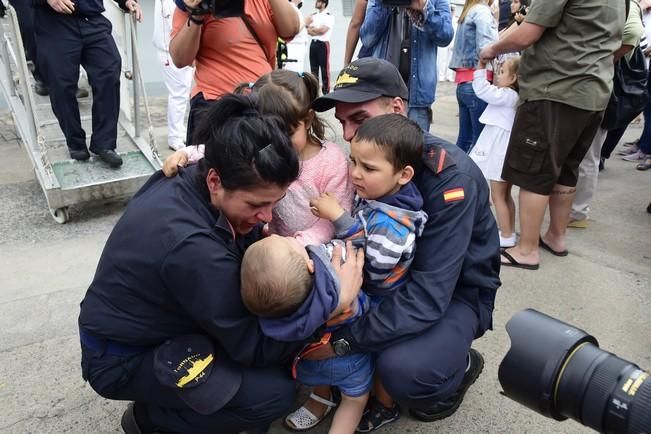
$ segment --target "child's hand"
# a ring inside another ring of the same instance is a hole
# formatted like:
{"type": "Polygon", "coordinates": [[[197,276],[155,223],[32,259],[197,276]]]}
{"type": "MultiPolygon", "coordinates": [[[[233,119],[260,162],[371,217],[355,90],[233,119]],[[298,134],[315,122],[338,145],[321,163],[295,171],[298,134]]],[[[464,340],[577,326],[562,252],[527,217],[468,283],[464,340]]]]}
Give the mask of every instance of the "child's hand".
{"type": "Polygon", "coordinates": [[[310,201],[310,209],[313,215],[331,221],[335,221],[344,214],[345,210],[340,205],[332,193],[322,193],[319,197],[315,198],[310,201]]]}
{"type": "Polygon", "coordinates": [[[188,157],[186,153],[180,150],[170,155],[164,162],[162,170],[166,177],[171,177],[175,176],[178,172],[178,166],[185,167],[188,162],[188,157]]]}
{"type": "Polygon", "coordinates": [[[487,62],[481,59],[480,59],[477,65],[477,69],[486,69],[487,62]]]}

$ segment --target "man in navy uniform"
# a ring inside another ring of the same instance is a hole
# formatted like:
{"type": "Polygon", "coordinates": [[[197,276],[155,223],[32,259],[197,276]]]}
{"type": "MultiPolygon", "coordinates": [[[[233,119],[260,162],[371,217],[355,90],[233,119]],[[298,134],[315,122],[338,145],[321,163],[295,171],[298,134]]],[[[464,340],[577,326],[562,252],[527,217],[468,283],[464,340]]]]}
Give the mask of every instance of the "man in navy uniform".
{"type": "MultiPolygon", "coordinates": [[[[413,178],[424,199],[423,211],[427,212],[428,220],[423,233],[416,243],[416,255],[410,269],[410,280],[397,293],[369,311],[368,315],[348,326],[333,332],[329,346],[325,346],[315,358],[322,358],[354,352],[371,352],[376,354],[376,367],[385,388],[397,403],[409,407],[413,416],[423,421],[434,421],[448,416],[456,411],[470,385],[476,380],[483,368],[483,359],[479,352],[470,348],[472,341],[492,327],[492,316],[496,291],[499,286],[500,252],[497,227],[489,205],[489,191],[481,172],[465,153],[453,144],[425,132],[425,151],[422,168],[413,178]]],[[[344,138],[350,142],[361,122],[383,113],[399,113],[406,115],[408,90],[396,67],[384,60],[373,58],[361,58],[342,69],[332,92],[314,101],[313,108],[317,111],[326,111],[335,106],[335,116],[342,124],[344,138]]],[[[386,407],[379,399],[371,400],[369,411],[362,421],[366,430],[397,419],[399,413],[398,405],[386,407]]]]}
{"type": "MultiPolygon", "coordinates": [[[[112,27],[110,21],[101,14],[104,10],[103,0],[32,0],[35,10],[34,23],[36,44],[39,51],[37,65],[49,88],[52,108],[65,137],[71,158],[79,161],[91,158],[86,145],[86,134],[82,127],[76,95],[80,64],[87,71],[88,79],[93,91],[91,151],[96,154],[111,167],[116,168],[122,164],[122,158],[115,152],[117,137],[117,126],[119,114],[121,59],[111,33],[112,27]]],[[[142,12],[136,0],[114,0],[124,11],[134,13],[138,21],[142,21],[142,12]]]]}
{"type": "Polygon", "coordinates": [[[327,9],[329,0],[316,0],[315,4],[316,12],[306,18],[307,33],[312,37],[309,52],[310,65],[312,74],[318,79],[320,70],[321,73],[321,86],[322,94],[328,93],[330,89],[330,74],[329,69],[330,47],[330,41],[334,24],[334,17],[327,9]]]}

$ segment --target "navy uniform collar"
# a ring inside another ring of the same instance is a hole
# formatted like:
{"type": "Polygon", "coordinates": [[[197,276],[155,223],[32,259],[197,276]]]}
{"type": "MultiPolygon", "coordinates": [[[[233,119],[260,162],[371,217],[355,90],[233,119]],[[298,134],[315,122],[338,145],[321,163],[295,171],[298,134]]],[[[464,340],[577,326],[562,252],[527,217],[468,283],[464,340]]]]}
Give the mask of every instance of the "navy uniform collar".
{"type": "Polygon", "coordinates": [[[184,169],[180,167],[178,176],[182,177],[184,181],[189,182],[193,188],[192,189],[199,197],[214,219],[214,229],[226,236],[225,238],[230,241],[235,241],[237,236],[233,227],[224,214],[211,203],[210,199],[210,195],[206,185],[205,186],[205,181],[198,179],[198,165],[193,165],[184,169]]]}

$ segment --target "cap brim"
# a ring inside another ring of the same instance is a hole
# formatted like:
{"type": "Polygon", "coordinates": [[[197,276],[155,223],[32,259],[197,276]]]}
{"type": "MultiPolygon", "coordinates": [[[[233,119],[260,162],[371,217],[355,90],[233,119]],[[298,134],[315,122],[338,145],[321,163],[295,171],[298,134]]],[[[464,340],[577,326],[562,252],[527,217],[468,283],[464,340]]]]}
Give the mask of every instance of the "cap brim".
{"type": "Polygon", "coordinates": [[[238,391],[242,382],[241,374],[241,370],[223,354],[217,353],[207,380],[198,386],[189,388],[176,389],[178,395],[187,405],[198,413],[204,415],[213,414],[225,406],[235,395],[238,391]]]}
{"type": "Polygon", "coordinates": [[[334,107],[337,102],[352,103],[359,103],[369,101],[380,97],[383,95],[379,93],[361,91],[353,88],[342,88],[333,91],[314,100],[311,107],[317,112],[321,112],[329,110],[334,107]]]}

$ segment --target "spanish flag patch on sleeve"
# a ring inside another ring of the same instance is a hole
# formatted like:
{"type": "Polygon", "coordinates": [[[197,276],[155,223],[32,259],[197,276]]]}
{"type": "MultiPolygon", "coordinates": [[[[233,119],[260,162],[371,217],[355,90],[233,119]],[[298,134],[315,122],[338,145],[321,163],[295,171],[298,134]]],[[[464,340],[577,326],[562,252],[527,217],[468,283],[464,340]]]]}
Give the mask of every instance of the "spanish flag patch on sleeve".
{"type": "Polygon", "coordinates": [[[462,188],[456,188],[445,191],[443,194],[445,203],[449,203],[451,202],[463,200],[465,196],[464,193],[464,189],[462,188]]]}

